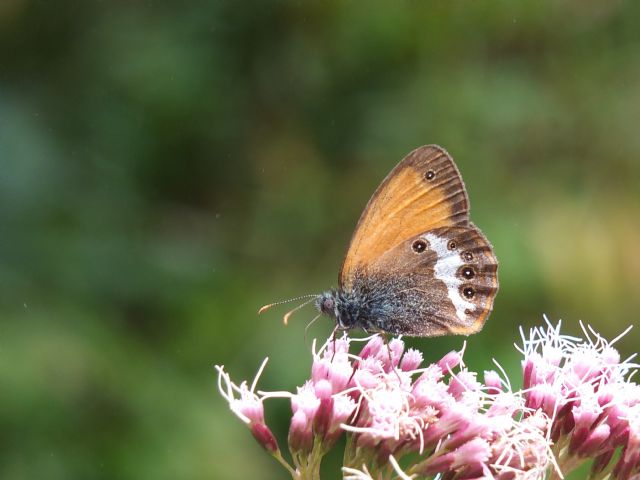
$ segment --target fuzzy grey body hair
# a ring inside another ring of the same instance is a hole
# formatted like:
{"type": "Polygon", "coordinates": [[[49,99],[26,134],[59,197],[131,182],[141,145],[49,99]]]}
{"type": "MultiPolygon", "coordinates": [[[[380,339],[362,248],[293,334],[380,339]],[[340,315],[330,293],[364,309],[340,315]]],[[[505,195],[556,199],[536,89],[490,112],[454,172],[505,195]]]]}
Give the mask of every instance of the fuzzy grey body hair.
{"type": "Polygon", "coordinates": [[[357,275],[351,289],[336,289],[323,293],[315,302],[319,311],[328,315],[335,319],[340,329],[347,330],[360,328],[368,332],[383,332],[395,334],[414,334],[415,320],[428,314],[436,330],[443,328],[443,322],[439,321],[433,294],[417,287],[420,282],[419,275],[409,274],[402,275],[377,275],[371,276],[357,275]]]}

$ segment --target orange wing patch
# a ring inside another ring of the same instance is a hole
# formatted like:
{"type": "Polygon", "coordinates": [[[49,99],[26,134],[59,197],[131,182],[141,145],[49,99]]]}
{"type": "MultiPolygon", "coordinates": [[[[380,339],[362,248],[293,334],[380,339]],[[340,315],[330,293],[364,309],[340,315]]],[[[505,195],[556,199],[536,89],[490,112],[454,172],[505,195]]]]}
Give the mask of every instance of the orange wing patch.
{"type": "Polygon", "coordinates": [[[353,235],[339,275],[339,282],[341,287],[349,286],[356,270],[364,271],[381,256],[405,240],[419,234],[439,227],[454,226],[465,226],[469,225],[468,200],[462,179],[452,159],[445,150],[438,146],[432,145],[421,147],[408,154],[389,174],[374,193],[362,214],[353,235]]]}

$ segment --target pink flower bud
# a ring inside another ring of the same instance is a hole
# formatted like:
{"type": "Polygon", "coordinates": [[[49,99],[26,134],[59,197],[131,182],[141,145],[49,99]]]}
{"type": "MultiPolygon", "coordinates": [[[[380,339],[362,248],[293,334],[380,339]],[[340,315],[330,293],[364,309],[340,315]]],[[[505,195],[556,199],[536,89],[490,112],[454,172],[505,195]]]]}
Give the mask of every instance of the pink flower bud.
{"type": "Polygon", "coordinates": [[[430,444],[432,441],[436,441],[457,430],[463,430],[469,425],[471,417],[471,413],[468,408],[458,403],[453,403],[444,412],[438,421],[429,426],[429,427],[424,434],[424,440],[426,444],[430,444]]]}
{"type": "Polygon", "coordinates": [[[410,347],[406,352],[402,358],[400,365],[401,370],[406,372],[414,370],[419,367],[423,360],[423,356],[421,352],[410,347]]]}
{"type": "Polygon", "coordinates": [[[531,388],[534,384],[535,380],[535,364],[532,357],[527,357],[523,362],[523,389],[527,390],[531,388]]]}
{"type": "Polygon", "coordinates": [[[331,416],[331,421],[326,434],[324,444],[325,448],[337,441],[343,432],[341,424],[348,422],[356,407],[356,403],[347,395],[340,395],[333,398],[333,410],[331,416]]]}
{"type": "MultiPolygon", "coordinates": [[[[573,431],[571,437],[569,448],[570,452],[572,453],[585,442],[593,424],[600,414],[599,408],[594,405],[585,404],[572,407],[573,423],[573,431]]],[[[607,437],[609,434],[609,428],[607,425],[607,437]]]]}
{"type": "Polygon", "coordinates": [[[329,375],[330,364],[330,360],[325,358],[316,358],[312,364],[311,373],[311,381],[315,383],[323,379],[327,379],[329,375]]]}
{"type": "Polygon", "coordinates": [[[562,401],[562,397],[552,388],[548,388],[550,389],[543,390],[542,405],[542,410],[550,417],[557,416],[555,417],[560,418],[566,413],[561,411],[559,412],[557,411],[559,403],[562,401]]]}
{"type": "Polygon", "coordinates": [[[456,351],[451,351],[444,356],[437,364],[441,368],[443,372],[447,373],[451,371],[459,365],[462,361],[462,357],[460,353],[456,351]]]}
{"type": "Polygon", "coordinates": [[[375,387],[381,380],[373,374],[370,370],[366,369],[359,369],[355,371],[351,384],[363,389],[370,389],[375,387]]]}
{"type": "Polygon", "coordinates": [[[397,367],[404,351],[404,343],[401,339],[394,338],[388,343],[387,362],[389,361],[389,355],[390,353],[391,368],[397,367]]]}
{"type": "Polygon", "coordinates": [[[487,388],[487,393],[492,394],[497,394],[502,392],[502,388],[501,379],[498,373],[494,370],[484,371],[484,382],[487,388]]]}
{"type": "Polygon", "coordinates": [[[526,392],[525,397],[526,401],[525,406],[533,410],[538,410],[542,405],[544,393],[544,385],[537,385],[530,388],[530,390],[526,392]]]}
{"type": "Polygon", "coordinates": [[[455,451],[427,459],[419,468],[419,472],[423,475],[432,475],[465,467],[465,470],[478,470],[482,472],[485,463],[488,461],[491,454],[491,446],[484,440],[476,438],[458,447],[455,451]]]}
{"type": "Polygon", "coordinates": [[[347,386],[354,373],[354,367],[352,367],[351,363],[347,361],[341,361],[339,362],[333,362],[330,366],[328,373],[328,378],[331,384],[333,393],[338,393],[343,391],[347,386]]]}
{"type": "Polygon", "coordinates": [[[432,364],[427,367],[417,381],[419,382],[423,381],[434,382],[438,382],[444,378],[444,374],[442,368],[436,364],[432,364]]]}
{"type": "Polygon", "coordinates": [[[334,358],[336,355],[348,353],[349,349],[349,342],[348,338],[344,337],[342,338],[338,338],[332,339],[327,343],[327,347],[324,353],[324,357],[330,360],[334,358]]]}
{"type": "Polygon", "coordinates": [[[607,366],[617,366],[620,362],[620,354],[615,348],[611,347],[607,347],[602,351],[601,356],[603,364],[607,366]]]}
{"type": "Polygon", "coordinates": [[[542,350],[542,356],[547,363],[551,366],[556,367],[560,366],[561,362],[564,357],[564,354],[560,348],[550,345],[545,345],[542,350]]]}
{"type": "Polygon", "coordinates": [[[521,400],[512,393],[508,391],[502,392],[495,394],[487,412],[488,417],[493,417],[505,415],[512,417],[516,412],[522,408],[521,400]]]}
{"type": "Polygon", "coordinates": [[[384,344],[382,337],[377,335],[370,339],[366,345],[364,346],[359,355],[360,359],[365,359],[373,356],[377,356],[384,344]]]}
{"type": "Polygon", "coordinates": [[[607,424],[611,427],[611,433],[612,437],[617,437],[623,432],[627,429],[628,425],[627,419],[629,416],[629,408],[624,404],[620,403],[612,404],[608,411],[608,415],[606,419],[607,424]]]}
{"type": "Polygon", "coordinates": [[[254,399],[247,395],[240,400],[235,401],[237,410],[248,419],[250,424],[259,423],[264,423],[264,408],[262,402],[254,399]]]}
{"type": "Polygon", "coordinates": [[[610,385],[603,385],[598,391],[597,402],[600,407],[604,407],[612,403],[615,397],[615,392],[610,388],[606,388],[610,385]]]}
{"type": "Polygon", "coordinates": [[[314,385],[308,380],[303,386],[298,388],[297,395],[293,395],[291,398],[292,410],[294,414],[299,410],[303,411],[307,419],[311,419],[315,417],[316,412],[320,404],[320,400],[316,395],[314,385]]]}
{"type": "Polygon", "coordinates": [[[451,436],[442,443],[442,448],[446,450],[453,450],[470,441],[476,437],[485,436],[488,438],[491,437],[492,430],[492,426],[496,421],[496,419],[490,419],[477,414],[470,416],[468,424],[452,433],[451,436]]]}
{"type": "Polygon", "coordinates": [[[288,443],[291,450],[305,454],[311,451],[313,440],[313,436],[311,423],[302,410],[298,410],[292,417],[288,438],[288,443]]]}
{"type": "Polygon", "coordinates": [[[480,383],[476,379],[476,375],[474,372],[462,371],[451,377],[448,390],[453,397],[459,400],[465,392],[474,392],[480,390],[480,383]]]}
{"type": "Polygon", "coordinates": [[[453,464],[453,468],[459,468],[463,466],[468,468],[470,467],[481,468],[483,464],[487,462],[491,454],[491,448],[487,441],[479,438],[476,438],[460,446],[454,453],[455,457],[453,464]]]}
{"type": "Polygon", "coordinates": [[[446,409],[448,405],[456,401],[448,391],[448,386],[442,382],[438,382],[426,379],[422,377],[413,384],[412,394],[415,406],[418,408],[429,406],[433,407],[440,411],[446,409]]]}
{"type": "Polygon", "coordinates": [[[326,380],[321,380],[315,384],[315,395],[320,399],[320,404],[313,420],[314,433],[322,437],[326,435],[330,428],[332,417],[333,407],[332,388],[330,383],[326,380]]]}
{"type": "Polygon", "coordinates": [[[330,398],[332,394],[332,387],[331,383],[327,380],[321,380],[316,382],[314,386],[314,392],[316,397],[321,400],[330,398]]]}
{"type": "Polygon", "coordinates": [[[597,358],[594,358],[593,352],[583,351],[576,351],[571,358],[571,372],[577,377],[572,383],[578,385],[595,377],[600,373],[600,366],[597,358]]]}
{"type": "Polygon", "coordinates": [[[344,395],[341,395],[334,398],[334,407],[332,416],[333,422],[331,429],[335,430],[339,428],[341,424],[347,422],[353,413],[356,407],[356,403],[348,396],[344,395]]]}
{"type": "Polygon", "coordinates": [[[591,457],[598,452],[609,438],[610,434],[610,427],[606,424],[601,424],[591,431],[585,440],[577,449],[577,455],[583,457],[591,457]]]}
{"type": "Polygon", "coordinates": [[[274,436],[268,427],[263,423],[256,423],[251,425],[251,431],[254,437],[263,448],[271,453],[276,453],[279,449],[277,442],[274,436]]]}

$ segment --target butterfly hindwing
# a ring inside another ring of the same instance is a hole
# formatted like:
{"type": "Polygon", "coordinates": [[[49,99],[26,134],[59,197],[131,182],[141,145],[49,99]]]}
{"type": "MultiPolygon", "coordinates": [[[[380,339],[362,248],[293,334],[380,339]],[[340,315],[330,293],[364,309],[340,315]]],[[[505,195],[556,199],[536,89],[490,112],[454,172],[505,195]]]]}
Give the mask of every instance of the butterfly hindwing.
{"type": "Polygon", "coordinates": [[[419,336],[434,336],[448,334],[470,334],[480,330],[492,309],[498,286],[497,273],[497,261],[489,243],[474,225],[463,227],[440,227],[417,235],[401,243],[377,259],[366,271],[358,270],[354,278],[353,291],[361,292],[370,307],[363,318],[363,328],[373,330],[378,329],[389,333],[419,336]]]}

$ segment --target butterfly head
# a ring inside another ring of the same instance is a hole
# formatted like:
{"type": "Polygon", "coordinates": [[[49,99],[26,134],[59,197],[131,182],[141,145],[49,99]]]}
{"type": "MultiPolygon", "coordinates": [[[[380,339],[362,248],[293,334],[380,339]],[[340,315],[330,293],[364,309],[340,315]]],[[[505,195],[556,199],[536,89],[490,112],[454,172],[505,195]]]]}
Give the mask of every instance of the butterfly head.
{"type": "Polygon", "coordinates": [[[331,317],[337,319],[339,315],[337,304],[337,296],[336,291],[332,290],[323,293],[319,295],[316,299],[315,304],[318,311],[331,317]]]}
{"type": "Polygon", "coordinates": [[[345,297],[343,291],[330,290],[319,295],[316,299],[315,305],[319,312],[327,315],[335,320],[340,330],[348,330],[354,327],[354,322],[349,313],[351,309],[349,308],[350,302],[345,297]]]}

